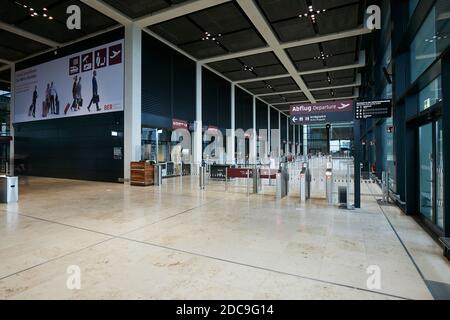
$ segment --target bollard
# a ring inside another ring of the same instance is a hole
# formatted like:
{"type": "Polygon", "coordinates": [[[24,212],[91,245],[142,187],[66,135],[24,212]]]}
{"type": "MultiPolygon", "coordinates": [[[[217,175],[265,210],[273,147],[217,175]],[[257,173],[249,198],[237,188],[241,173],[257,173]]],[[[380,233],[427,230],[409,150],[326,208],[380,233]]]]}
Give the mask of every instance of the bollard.
{"type": "Polygon", "coordinates": [[[252,173],[253,187],[253,192],[254,194],[258,194],[259,187],[258,170],[256,166],[252,169],[252,173]]]}
{"type": "Polygon", "coordinates": [[[158,164],[154,166],[154,185],[157,186],[161,186],[162,184],[162,166],[158,164]]]}

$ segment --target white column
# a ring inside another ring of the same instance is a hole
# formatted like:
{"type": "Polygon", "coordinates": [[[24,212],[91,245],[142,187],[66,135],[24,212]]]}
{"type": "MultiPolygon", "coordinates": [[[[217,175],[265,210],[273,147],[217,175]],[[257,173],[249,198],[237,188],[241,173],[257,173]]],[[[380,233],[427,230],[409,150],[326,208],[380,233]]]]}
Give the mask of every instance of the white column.
{"type": "Polygon", "coordinates": [[[125,94],[124,117],[124,178],[126,182],[130,180],[130,161],[141,161],[141,72],[141,60],[142,54],[141,50],[142,36],[142,31],[136,24],[132,23],[125,26],[125,94]]]}
{"type": "Polygon", "coordinates": [[[279,147],[278,145],[279,151],[278,149],[279,153],[279,156],[281,156],[282,144],[282,139],[281,135],[282,137],[281,122],[281,114],[282,113],[278,112],[278,119],[279,135],[279,147]]]}
{"type": "Polygon", "coordinates": [[[235,124],[235,84],[231,83],[231,107],[230,105],[231,112],[231,134],[227,139],[227,160],[228,164],[233,165],[236,163],[235,156],[235,124]]]}
{"type": "Polygon", "coordinates": [[[290,137],[289,132],[290,134],[289,130],[290,132],[289,128],[290,129],[289,123],[289,119],[287,117],[286,119],[286,124],[287,132],[286,130],[287,136],[287,140],[286,138],[287,144],[286,142],[285,151],[286,155],[290,154],[289,153],[289,147],[290,137]]]}
{"type": "Polygon", "coordinates": [[[271,144],[271,109],[270,105],[267,106],[268,118],[268,127],[267,125],[268,131],[268,135],[267,139],[268,143],[268,154],[271,155],[271,149],[272,151],[271,144]]]}
{"type": "Polygon", "coordinates": [[[256,164],[257,162],[257,135],[258,137],[256,118],[256,96],[253,96],[253,109],[252,113],[253,117],[253,125],[252,123],[253,129],[252,139],[253,141],[252,145],[252,149],[253,159],[252,164],[256,164]]]}
{"type": "MultiPolygon", "coordinates": [[[[10,146],[9,167],[9,175],[14,176],[14,164],[15,150],[14,146],[15,142],[14,131],[14,124],[15,102],[15,64],[11,64],[11,77],[10,75],[11,84],[10,86],[11,90],[10,95],[11,93],[10,104],[10,137],[11,135],[12,139],[10,142],[10,146]]],[[[8,172],[5,173],[8,174],[8,172]]]]}
{"type": "Polygon", "coordinates": [[[202,119],[202,64],[198,62],[196,64],[196,114],[195,129],[193,143],[193,164],[194,174],[199,174],[199,168],[202,162],[202,126],[203,128],[202,119]]]}
{"type": "Polygon", "coordinates": [[[307,125],[304,125],[303,128],[303,154],[305,157],[308,153],[308,148],[307,144],[308,140],[308,129],[307,125]]]}
{"type": "Polygon", "coordinates": [[[292,148],[292,152],[294,156],[297,154],[296,149],[296,135],[295,137],[296,131],[296,127],[297,126],[293,125],[293,135],[292,148]]]}

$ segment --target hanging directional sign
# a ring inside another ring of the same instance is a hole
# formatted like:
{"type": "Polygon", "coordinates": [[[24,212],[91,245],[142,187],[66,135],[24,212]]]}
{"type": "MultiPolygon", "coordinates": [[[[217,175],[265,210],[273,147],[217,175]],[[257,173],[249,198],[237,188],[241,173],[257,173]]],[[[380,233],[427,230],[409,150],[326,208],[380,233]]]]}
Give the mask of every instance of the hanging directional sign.
{"type": "Polygon", "coordinates": [[[358,102],[357,101],[355,111],[355,119],[362,120],[372,118],[390,118],[392,115],[392,100],[382,100],[378,101],[374,101],[358,102]]]}
{"type": "Polygon", "coordinates": [[[350,122],[354,120],[353,100],[346,100],[344,101],[333,101],[322,103],[292,105],[290,109],[291,119],[292,124],[298,125],[319,124],[343,122],[350,122]]]}

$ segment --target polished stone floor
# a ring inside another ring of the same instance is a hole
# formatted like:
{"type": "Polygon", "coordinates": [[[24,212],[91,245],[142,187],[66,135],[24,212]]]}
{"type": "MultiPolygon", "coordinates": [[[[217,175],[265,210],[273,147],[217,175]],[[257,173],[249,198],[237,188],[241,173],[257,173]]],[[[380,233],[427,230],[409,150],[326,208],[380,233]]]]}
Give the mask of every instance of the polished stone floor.
{"type": "Polygon", "coordinates": [[[450,285],[450,265],[442,256],[442,250],[411,218],[404,215],[395,207],[377,205],[378,187],[371,184],[362,184],[363,209],[347,211],[327,206],[323,200],[312,200],[306,204],[299,204],[299,198],[291,197],[277,202],[270,193],[270,187],[265,187],[265,194],[247,196],[244,187],[231,187],[226,193],[223,183],[210,183],[205,191],[199,191],[197,178],[184,177],[165,180],[162,187],[131,187],[127,185],[41,178],[29,178],[21,184],[20,203],[0,206],[0,299],[431,299],[436,298],[427,283],[450,285]],[[80,269],[80,289],[68,289],[71,265],[80,269]],[[379,270],[380,288],[368,287],[369,272],[374,266],[379,270]]]}

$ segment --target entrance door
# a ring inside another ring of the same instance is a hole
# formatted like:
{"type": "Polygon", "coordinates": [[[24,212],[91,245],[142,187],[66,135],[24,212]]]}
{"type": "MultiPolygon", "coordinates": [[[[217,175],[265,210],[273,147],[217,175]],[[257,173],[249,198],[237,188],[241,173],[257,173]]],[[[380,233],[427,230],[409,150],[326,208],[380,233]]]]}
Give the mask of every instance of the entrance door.
{"type": "Polygon", "coordinates": [[[428,220],[432,221],[434,213],[433,210],[434,206],[433,193],[434,176],[433,169],[434,158],[433,149],[433,123],[432,123],[419,127],[419,152],[420,174],[419,173],[420,181],[420,213],[428,220]]]}
{"type": "Polygon", "coordinates": [[[428,221],[442,229],[443,229],[443,210],[444,206],[443,199],[443,159],[442,120],[427,124],[423,126],[419,127],[419,156],[420,172],[419,170],[420,188],[419,200],[420,206],[420,214],[428,221]]]}

